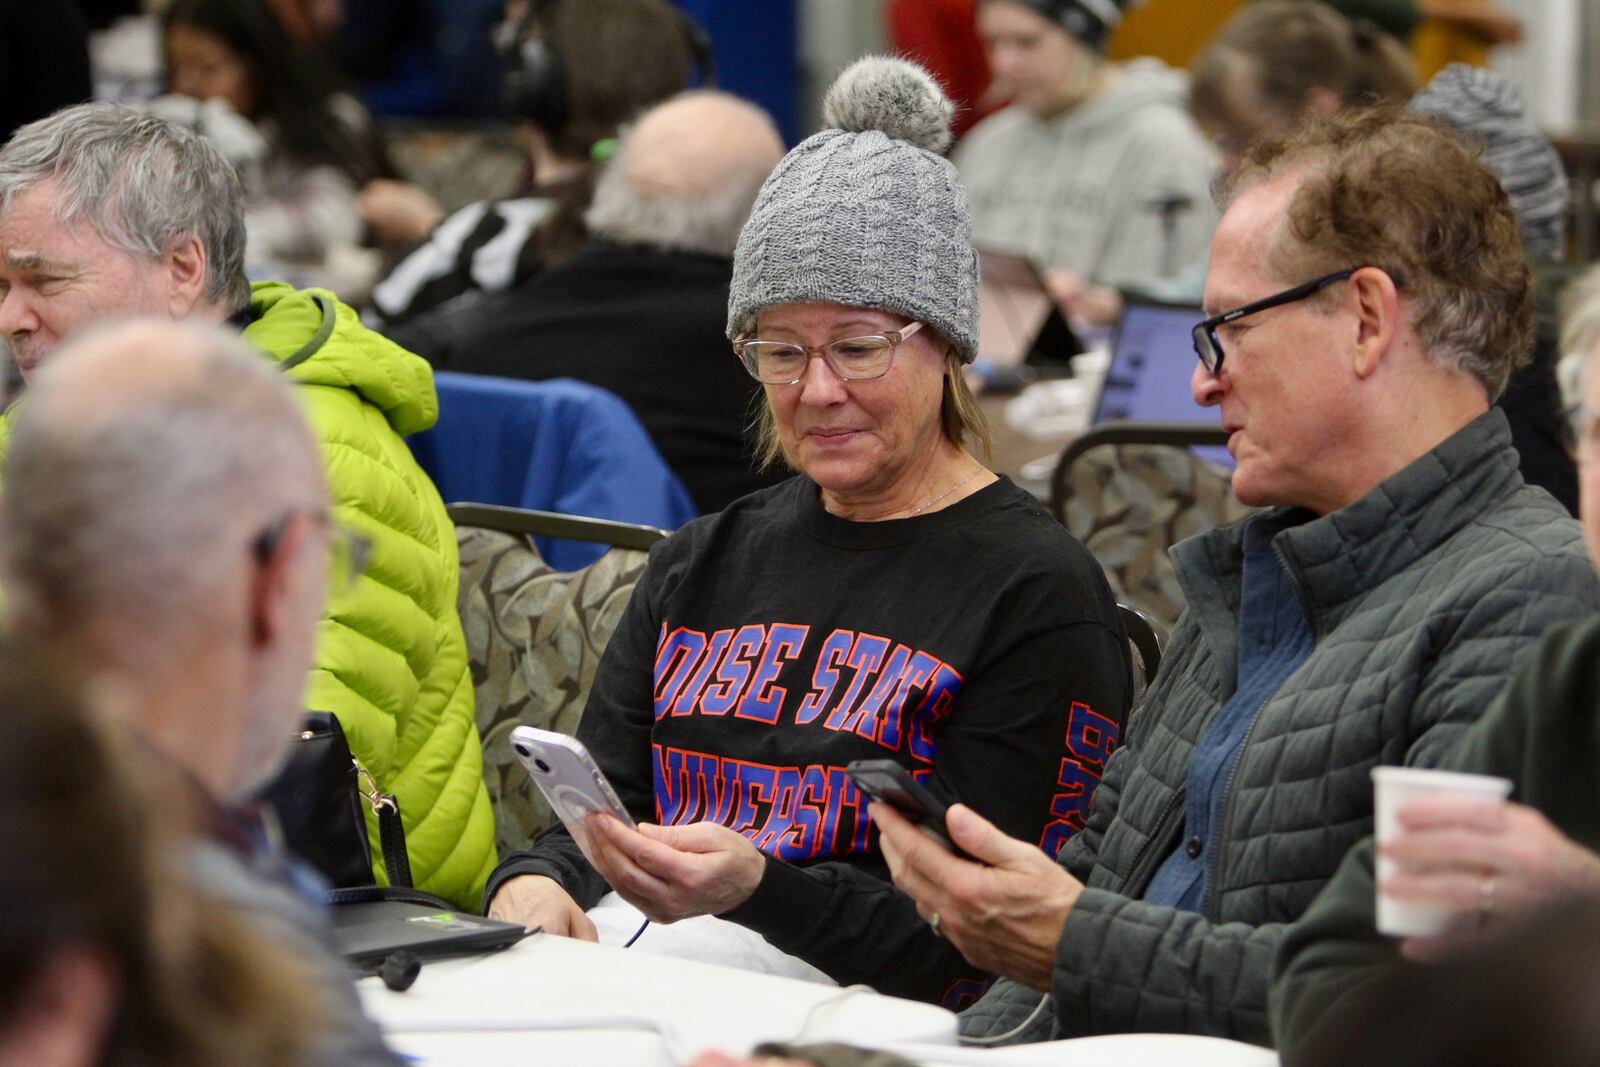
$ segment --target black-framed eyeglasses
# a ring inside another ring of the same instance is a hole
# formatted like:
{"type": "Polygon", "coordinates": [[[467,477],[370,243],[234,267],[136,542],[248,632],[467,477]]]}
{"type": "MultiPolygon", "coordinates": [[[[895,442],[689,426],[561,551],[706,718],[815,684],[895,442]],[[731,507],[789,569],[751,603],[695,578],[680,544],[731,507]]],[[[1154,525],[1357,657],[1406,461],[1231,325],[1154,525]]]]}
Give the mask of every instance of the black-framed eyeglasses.
{"type": "Polygon", "coordinates": [[[750,375],[763,384],[791,385],[801,381],[813,353],[821,357],[839,378],[846,381],[868,380],[881,377],[889,371],[898,345],[922,329],[923,323],[914,321],[898,330],[837,340],[821,346],[804,346],[796,343],[748,338],[734,340],[732,347],[750,375]]]}
{"type": "Polygon", "coordinates": [[[1330,285],[1347,279],[1362,267],[1352,267],[1299,285],[1262,299],[1208,318],[1193,327],[1192,334],[1196,354],[1209,373],[1215,375],[1223,364],[1224,352],[1216,333],[1218,327],[1259,312],[1305,299],[1330,285]]]}
{"type": "Polygon", "coordinates": [[[258,562],[265,563],[275,554],[291,522],[299,515],[306,514],[329,531],[328,589],[330,596],[341,596],[352,591],[365,570],[372,546],[371,539],[324,512],[289,511],[263,529],[253,541],[252,550],[258,562]]]}

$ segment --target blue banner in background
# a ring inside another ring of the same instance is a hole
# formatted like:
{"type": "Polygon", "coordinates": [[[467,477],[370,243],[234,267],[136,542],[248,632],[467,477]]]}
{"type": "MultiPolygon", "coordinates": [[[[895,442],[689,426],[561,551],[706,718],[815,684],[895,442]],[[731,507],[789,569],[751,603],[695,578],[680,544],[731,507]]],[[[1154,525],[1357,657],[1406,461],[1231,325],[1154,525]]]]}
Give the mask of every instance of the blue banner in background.
{"type": "Polygon", "coordinates": [[[719,87],[762,106],[772,116],[788,146],[799,141],[798,114],[799,75],[796,0],[678,0],[679,5],[706,30],[712,41],[719,87]]]}

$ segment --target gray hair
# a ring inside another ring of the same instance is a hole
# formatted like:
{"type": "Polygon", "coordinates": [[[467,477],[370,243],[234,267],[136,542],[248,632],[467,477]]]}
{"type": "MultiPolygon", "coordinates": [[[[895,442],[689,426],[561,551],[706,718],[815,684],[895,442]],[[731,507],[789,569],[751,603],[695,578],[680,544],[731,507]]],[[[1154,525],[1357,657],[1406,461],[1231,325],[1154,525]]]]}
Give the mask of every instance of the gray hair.
{"type": "Polygon", "coordinates": [[[1582,403],[1586,371],[1600,347],[1600,265],[1586,271],[1567,288],[1562,300],[1562,327],[1559,344],[1560,358],[1556,370],[1564,404],[1569,406],[1582,403]]]}
{"type": "Polygon", "coordinates": [[[175,242],[198,236],[206,255],[206,299],[233,312],[248,306],[249,284],[244,272],[245,238],[242,185],[234,170],[201,133],[132,109],[110,104],[85,104],[64,109],[19,129],[0,151],[0,214],[9,210],[15,197],[47,180],[56,182],[55,217],[65,225],[82,220],[106,243],[128,254],[149,258],[163,257],[175,242]]]}
{"type": "Polygon", "coordinates": [[[293,390],[271,362],[220,326],[140,321],[89,330],[41,369],[14,420],[0,511],[0,556],[12,625],[49,646],[92,655],[100,665],[148,674],[170,667],[178,649],[205,632],[225,587],[259,532],[293,511],[326,512],[328,502],[321,461],[293,390]]]}
{"type": "Polygon", "coordinates": [[[656,184],[638,181],[636,132],[649,115],[622,130],[617,151],[600,176],[585,221],[591,234],[619,243],[654,247],[664,251],[696,253],[731,259],[743,227],[761,187],[781,154],[781,143],[769,117],[758,108],[726,94],[702,90],[681,94],[673,101],[720,98],[730,106],[741,108],[771,132],[775,153],[758,143],[738,146],[744,151],[724,152],[721,161],[705,163],[705,172],[686,176],[683,182],[656,184]]]}

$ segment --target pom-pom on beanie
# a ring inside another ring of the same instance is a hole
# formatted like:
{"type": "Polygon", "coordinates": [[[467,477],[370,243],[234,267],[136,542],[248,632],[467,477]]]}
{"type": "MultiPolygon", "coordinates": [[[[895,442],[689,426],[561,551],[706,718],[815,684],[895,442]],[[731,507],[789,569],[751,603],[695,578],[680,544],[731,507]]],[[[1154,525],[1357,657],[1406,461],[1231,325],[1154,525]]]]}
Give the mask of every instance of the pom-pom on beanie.
{"type": "Polygon", "coordinates": [[[953,344],[963,363],[975,358],[978,338],[978,264],[971,242],[968,201],[952,164],[941,155],[950,143],[953,106],[927,71],[905,60],[868,56],[844,70],[823,101],[826,129],[802,142],[787,154],[765,182],[737,243],[726,333],[730,339],[753,331],[758,312],[778,304],[812,302],[888,310],[921,322],[953,344]]]}

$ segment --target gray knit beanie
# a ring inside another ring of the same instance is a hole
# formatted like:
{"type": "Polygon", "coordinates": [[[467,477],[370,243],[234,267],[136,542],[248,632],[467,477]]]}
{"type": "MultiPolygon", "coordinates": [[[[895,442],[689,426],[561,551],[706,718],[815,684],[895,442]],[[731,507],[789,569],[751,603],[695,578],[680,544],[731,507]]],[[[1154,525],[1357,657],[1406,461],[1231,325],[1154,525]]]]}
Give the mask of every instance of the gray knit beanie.
{"type": "Polygon", "coordinates": [[[1517,89],[1499,73],[1454,63],[1444,69],[1411,100],[1410,110],[1438,118],[1455,130],[1483,143],[1482,161],[1496,175],[1509,198],[1521,230],[1524,249],[1531,258],[1557,259],[1563,252],[1569,195],[1567,178],[1559,154],[1537,127],[1526,118],[1523,101],[1517,89]]]}
{"type": "Polygon", "coordinates": [[[1110,34],[1120,23],[1124,9],[1130,6],[1130,0],[1010,0],[1034,11],[1059,25],[1074,37],[1095,50],[1104,51],[1110,34]]]}
{"type": "Polygon", "coordinates": [[[831,128],[810,137],[788,153],[765,182],[737,243],[726,331],[730,339],[753,331],[760,310],[785,303],[818,302],[892,311],[923,323],[954,345],[963,363],[975,358],[978,336],[978,261],[971,244],[968,202],[953,165],[940,154],[949,146],[953,105],[924,69],[901,59],[868,56],[843,71],[824,99],[824,119],[831,128]]]}

